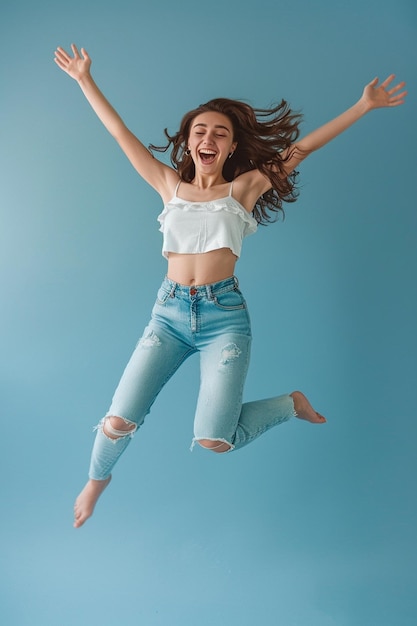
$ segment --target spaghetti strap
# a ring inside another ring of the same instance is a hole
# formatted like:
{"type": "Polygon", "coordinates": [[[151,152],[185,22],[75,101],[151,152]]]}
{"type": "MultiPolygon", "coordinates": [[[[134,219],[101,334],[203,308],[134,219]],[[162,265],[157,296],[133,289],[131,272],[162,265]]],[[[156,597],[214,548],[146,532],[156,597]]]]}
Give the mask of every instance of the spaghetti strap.
{"type": "Polygon", "coordinates": [[[229,192],[229,197],[232,197],[233,187],[234,180],[233,182],[232,180],[230,185],[229,192]]]}
{"type": "Polygon", "coordinates": [[[180,178],[175,188],[174,195],[175,199],[177,197],[177,193],[181,182],[181,180],[180,178]]]}

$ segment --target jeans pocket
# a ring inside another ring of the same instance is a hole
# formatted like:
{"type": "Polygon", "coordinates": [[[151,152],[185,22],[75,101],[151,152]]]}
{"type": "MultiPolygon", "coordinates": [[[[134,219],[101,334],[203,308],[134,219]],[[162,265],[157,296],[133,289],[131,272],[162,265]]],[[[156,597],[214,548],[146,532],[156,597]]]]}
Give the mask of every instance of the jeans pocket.
{"type": "Polygon", "coordinates": [[[161,287],[160,287],[157,293],[156,302],[156,304],[163,306],[165,305],[167,301],[170,296],[170,291],[167,291],[163,286],[161,287]]]}
{"type": "Polygon", "coordinates": [[[238,288],[233,289],[233,290],[218,294],[214,296],[213,301],[216,307],[220,309],[229,311],[246,309],[246,302],[242,294],[238,288]]]}

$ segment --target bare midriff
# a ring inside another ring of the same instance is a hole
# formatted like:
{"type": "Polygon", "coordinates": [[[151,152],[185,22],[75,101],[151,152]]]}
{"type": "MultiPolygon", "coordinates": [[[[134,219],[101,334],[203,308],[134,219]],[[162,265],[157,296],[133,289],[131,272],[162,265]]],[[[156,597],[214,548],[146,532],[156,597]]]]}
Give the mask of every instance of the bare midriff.
{"type": "Polygon", "coordinates": [[[168,264],[167,277],[175,282],[185,285],[203,285],[217,282],[234,275],[234,271],[237,258],[229,248],[221,248],[210,252],[195,254],[187,254],[169,253],[168,258],[168,264]]]}

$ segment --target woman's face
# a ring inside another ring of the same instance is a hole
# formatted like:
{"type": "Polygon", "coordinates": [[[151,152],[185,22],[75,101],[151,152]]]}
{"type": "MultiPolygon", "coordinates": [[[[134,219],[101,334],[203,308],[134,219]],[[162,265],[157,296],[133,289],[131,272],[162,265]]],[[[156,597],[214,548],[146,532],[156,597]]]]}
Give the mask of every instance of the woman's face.
{"type": "Polygon", "coordinates": [[[197,169],[203,173],[207,174],[211,174],[222,171],[224,163],[230,153],[236,149],[237,144],[233,139],[233,129],[232,124],[227,116],[217,112],[205,112],[196,116],[191,123],[188,144],[188,148],[191,152],[191,156],[197,169]]]}

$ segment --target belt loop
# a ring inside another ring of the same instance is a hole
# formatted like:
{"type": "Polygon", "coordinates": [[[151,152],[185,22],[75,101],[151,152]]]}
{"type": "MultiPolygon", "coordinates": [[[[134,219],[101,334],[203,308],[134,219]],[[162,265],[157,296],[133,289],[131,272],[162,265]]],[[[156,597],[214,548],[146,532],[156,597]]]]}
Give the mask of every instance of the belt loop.
{"type": "Polygon", "coordinates": [[[233,276],[235,285],[235,289],[236,287],[238,290],[239,286],[239,282],[237,277],[235,276],[233,276]]]}
{"type": "Polygon", "coordinates": [[[175,292],[177,287],[177,283],[173,282],[172,281],[172,285],[171,290],[169,294],[169,297],[174,298],[175,296],[175,292]]]}
{"type": "Polygon", "coordinates": [[[206,284],[206,292],[208,300],[213,300],[213,297],[212,288],[211,284],[206,284]]]}

